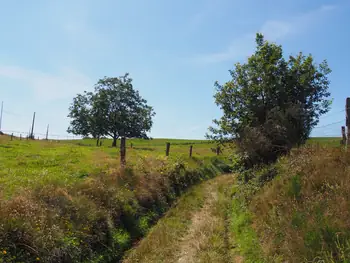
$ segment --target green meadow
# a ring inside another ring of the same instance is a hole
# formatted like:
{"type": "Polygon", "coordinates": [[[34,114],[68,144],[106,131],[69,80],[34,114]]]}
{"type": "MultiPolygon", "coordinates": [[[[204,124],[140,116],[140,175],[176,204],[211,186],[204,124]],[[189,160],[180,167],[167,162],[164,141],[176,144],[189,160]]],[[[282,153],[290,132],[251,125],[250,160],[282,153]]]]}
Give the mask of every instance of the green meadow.
{"type": "MultiPolygon", "coordinates": [[[[102,140],[102,147],[96,147],[96,140],[89,139],[65,141],[27,140],[15,138],[11,141],[10,136],[0,136],[0,189],[3,194],[9,194],[21,188],[42,185],[55,181],[60,184],[66,185],[94,174],[104,173],[108,174],[112,174],[119,170],[120,166],[120,157],[119,148],[111,148],[112,140],[102,140]]],[[[206,158],[217,155],[210,149],[216,147],[213,143],[203,140],[154,139],[150,140],[135,139],[127,140],[127,165],[131,167],[136,165],[141,160],[165,159],[165,150],[167,141],[171,143],[170,156],[166,159],[171,162],[180,159],[189,159],[189,147],[193,144],[193,157],[199,159],[206,158]]]]}

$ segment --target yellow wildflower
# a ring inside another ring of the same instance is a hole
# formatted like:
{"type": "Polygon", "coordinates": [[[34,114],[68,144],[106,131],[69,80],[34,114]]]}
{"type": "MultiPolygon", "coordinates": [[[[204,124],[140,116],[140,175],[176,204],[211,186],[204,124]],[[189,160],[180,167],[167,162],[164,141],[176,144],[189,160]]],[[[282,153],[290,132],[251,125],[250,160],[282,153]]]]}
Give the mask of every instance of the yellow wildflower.
{"type": "Polygon", "coordinates": [[[8,253],[7,252],[6,250],[3,250],[3,253],[4,255],[8,253]]]}
{"type": "Polygon", "coordinates": [[[40,261],[40,258],[38,257],[37,256],[36,261],[40,261]]]}

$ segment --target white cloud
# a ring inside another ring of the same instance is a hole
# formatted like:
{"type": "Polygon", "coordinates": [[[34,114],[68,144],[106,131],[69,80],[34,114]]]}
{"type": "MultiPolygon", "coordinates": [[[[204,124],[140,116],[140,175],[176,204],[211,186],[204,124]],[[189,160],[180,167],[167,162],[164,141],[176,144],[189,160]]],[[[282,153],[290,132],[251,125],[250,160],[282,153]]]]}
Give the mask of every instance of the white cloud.
{"type": "Polygon", "coordinates": [[[4,66],[0,65],[0,77],[10,79],[21,84],[22,88],[31,89],[37,99],[50,100],[65,98],[69,98],[73,96],[77,93],[91,88],[92,84],[89,78],[81,73],[67,68],[63,69],[57,74],[53,74],[47,73],[37,70],[26,69],[26,68],[15,66],[4,66]]]}
{"type": "Polygon", "coordinates": [[[232,41],[228,48],[225,50],[221,52],[214,53],[202,55],[196,57],[195,61],[201,64],[203,63],[205,64],[216,63],[225,61],[237,58],[242,58],[240,57],[244,54],[248,54],[254,47],[254,34],[248,34],[243,36],[232,41]]]}
{"type": "MultiPolygon", "coordinates": [[[[336,6],[330,5],[324,5],[319,8],[310,12],[284,20],[268,20],[256,31],[263,33],[266,39],[270,41],[274,41],[302,33],[314,26],[324,17],[324,15],[336,8],[336,6]]],[[[235,59],[240,59],[244,58],[254,50],[255,42],[254,44],[255,33],[250,33],[241,36],[233,40],[229,46],[223,51],[196,56],[195,61],[198,63],[203,64],[217,63],[235,59]]]]}

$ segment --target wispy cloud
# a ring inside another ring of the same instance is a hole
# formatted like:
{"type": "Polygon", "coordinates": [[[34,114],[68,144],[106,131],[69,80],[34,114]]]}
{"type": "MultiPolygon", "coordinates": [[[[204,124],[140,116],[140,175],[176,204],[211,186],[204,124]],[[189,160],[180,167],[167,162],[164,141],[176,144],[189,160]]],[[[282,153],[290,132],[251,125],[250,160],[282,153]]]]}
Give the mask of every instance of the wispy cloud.
{"type": "Polygon", "coordinates": [[[223,0],[206,0],[202,2],[201,3],[199,10],[190,17],[188,22],[186,23],[186,27],[185,31],[189,34],[191,34],[198,29],[204,24],[209,22],[210,20],[208,22],[208,18],[213,17],[213,15],[217,14],[221,11],[220,8],[221,7],[225,4],[223,0]]]}
{"type": "MultiPolygon", "coordinates": [[[[270,41],[274,41],[293,36],[305,32],[314,26],[328,13],[337,7],[333,5],[324,5],[317,9],[304,14],[288,18],[285,20],[268,20],[256,31],[263,33],[266,39],[270,41]]],[[[217,63],[235,59],[240,59],[244,58],[254,50],[255,42],[254,44],[255,32],[253,32],[241,36],[234,39],[225,50],[208,54],[200,55],[195,58],[196,63],[204,64],[217,63]]]]}
{"type": "Polygon", "coordinates": [[[36,99],[40,99],[48,101],[64,98],[70,98],[77,93],[91,88],[92,84],[89,78],[83,74],[71,69],[66,68],[62,69],[59,73],[55,74],[46,73],[41,71],[28,69],[16,66],[4,66],[0,65],[0,77],[10,79],[19,83],[22,90],[29,89],[33,91],[36,99]]]}

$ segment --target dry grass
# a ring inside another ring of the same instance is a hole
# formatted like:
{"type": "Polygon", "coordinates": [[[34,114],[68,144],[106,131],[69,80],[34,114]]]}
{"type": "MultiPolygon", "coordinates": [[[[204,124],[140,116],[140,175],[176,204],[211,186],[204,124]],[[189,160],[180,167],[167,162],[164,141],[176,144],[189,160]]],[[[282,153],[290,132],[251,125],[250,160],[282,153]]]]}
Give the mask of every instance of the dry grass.
{"type": "Polygon", "coordinates": [[[0,262],[36,262],[40,261],[45,262],[117,262],[131,245],[142,237],[166,210],[171,206],[172,202],[190,186],[223,172],[221,168],[225,167],[221,161],[215,160],[199,161],[198,166],[194,168],[190,168],[187,163],[180,160],[173,162],[158,159],[139,164],[140,170],[134,165],[134,170],[127,168],[121,173],[91,175],[84,179],[66,185],[60,181],[54,181],[28,189],[19,190],[9,198],[2,198],[0,204],[0,258],[0,262]]]}
{"type": "Polygon", "coordinates": [[[316,260],[325,260],[325,262],[350,262],[350,250],[348,246],[350,236],[350,153],[336,147],[322,147],[318,145],[306,147],[293,151],[290,156],[281,159],[277,165],[280,175],[264,187],[253,199],[250,206],[254,216],[254,226],[260,238],[263,250],[267,257],[290,262],[299,262],[316,260]]]}

